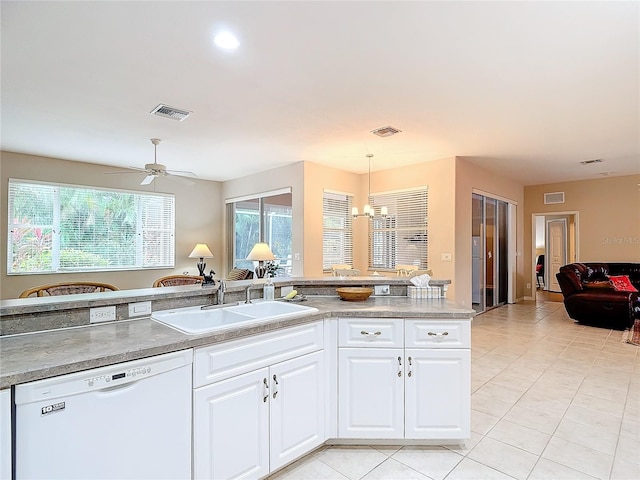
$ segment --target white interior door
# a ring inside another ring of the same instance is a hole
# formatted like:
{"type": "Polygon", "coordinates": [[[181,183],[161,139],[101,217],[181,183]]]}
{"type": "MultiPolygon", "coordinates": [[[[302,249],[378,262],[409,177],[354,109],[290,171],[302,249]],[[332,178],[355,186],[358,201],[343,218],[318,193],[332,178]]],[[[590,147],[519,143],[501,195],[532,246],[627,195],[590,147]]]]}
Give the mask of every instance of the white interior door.
{"type": "Polygon", "coordinates": [[[548,290],[552,292],[560,292],[561,290],[556,278],[556,274],[562,266],[567,263],[567,219],[554,219],[546,221],[547,241],[547,253],[545,257],[547,264],[545,267],[545,285],[548,285],[548,290]]]}

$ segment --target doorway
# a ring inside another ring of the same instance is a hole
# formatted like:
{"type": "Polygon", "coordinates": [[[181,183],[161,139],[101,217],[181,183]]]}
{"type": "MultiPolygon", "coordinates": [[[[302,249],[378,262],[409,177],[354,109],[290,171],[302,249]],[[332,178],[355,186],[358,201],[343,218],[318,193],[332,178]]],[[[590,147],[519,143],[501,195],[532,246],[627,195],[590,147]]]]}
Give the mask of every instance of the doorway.
{"type": "MultiPolygon", "coordinates": [[[[555,293],[562,292],[556,280],[556,274],[561,266],[578,261],[578,212],[556,212],[552,214],[537,213],[532,216],[533,237],[532,244],[533,275],[532,284],[537,288],[533,291],[555,293]],[[537,265],[540,259],[543,259],[541,276],[535,271],[541,269],[537,265]]],[[[535,299],[535,293],[532,298],[535,299]]]]}
{"type": "Polygon", "coordinates": [[[506,304],[510,297],[510,283],[509,279],[510,259],[510,249],[513,244],[510,240],[510,221],[512,209],[509,202],[477,193],[472,193],[472,308],[478,313],[506,304]]]}

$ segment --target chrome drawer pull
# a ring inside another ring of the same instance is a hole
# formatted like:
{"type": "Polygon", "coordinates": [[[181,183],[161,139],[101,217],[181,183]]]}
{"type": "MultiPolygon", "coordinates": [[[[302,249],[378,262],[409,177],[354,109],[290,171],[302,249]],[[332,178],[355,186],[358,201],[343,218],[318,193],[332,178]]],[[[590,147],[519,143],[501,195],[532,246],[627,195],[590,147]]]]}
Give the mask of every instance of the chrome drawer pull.
{"type": "Polygon", "coordinates": [[[397,372],[398,377],[401,377],[402,375],[402,367],[401,358],[399,355],[398,360],[399,367],[398,374],[397,372]]]}
{"type": "Polygon", "coordinates": [[[360,335],[369,336],[377,336],[381,335],[381,331],[380,331],[373,332],[373,333],[362,330],[364,331],[359,332],[362,334],[360,335]]]}
{"type": "Polygon", "coordinates": [[[273,379],[275,383],[275,385],[273,394],[273,398],[275,399],[278,393],[278,385],[279,385],[276,374],[273,375],[273,379]]]}
{"type": "Polygon", "coordinates": [[[263,402],[267,402],[269,395],[269,391],[268,393],[269,388],[267,380],[267,378],[264,378],[263,381],[263,402]]]}
{"type": "Polygon", "coordinates": [[[441,337],[442,336],[447,336],[448,334],[448,332],[446,331],[441,333],[428,332],[428,335],[431,336],[441,337]]]}
{"type": "Polygon", "coordinates": [[[410,355],[408,358],[408,370],[409,370],[407,375],[410,377],[412,376],[412,359],[410,355]]]}

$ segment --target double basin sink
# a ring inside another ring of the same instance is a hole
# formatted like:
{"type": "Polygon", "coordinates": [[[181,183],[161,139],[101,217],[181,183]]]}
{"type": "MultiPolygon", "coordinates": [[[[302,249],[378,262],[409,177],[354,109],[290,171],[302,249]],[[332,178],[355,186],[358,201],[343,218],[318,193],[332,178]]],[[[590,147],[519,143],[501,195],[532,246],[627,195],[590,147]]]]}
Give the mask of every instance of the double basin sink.
{"type": "Polygon", "coordinates": [[[304,314],[310,314],[318,312],[318,308],[305,306],[279,301],[260,301],[255,303],[243,304],[232,304],[228,306],[222,306],[211,308],[191,307],[187,308],[161,311],[152,313],[151,318],[187,334],[202,334],[239,326],[245,323],[250,323],[284,319],[304,314]]]}

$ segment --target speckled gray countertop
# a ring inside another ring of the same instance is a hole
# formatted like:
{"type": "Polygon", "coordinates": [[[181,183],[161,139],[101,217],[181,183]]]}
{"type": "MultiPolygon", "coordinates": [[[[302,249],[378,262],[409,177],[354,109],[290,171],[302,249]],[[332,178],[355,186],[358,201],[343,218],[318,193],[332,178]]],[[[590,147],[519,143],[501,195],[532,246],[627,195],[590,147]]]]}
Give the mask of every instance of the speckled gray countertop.
{"type": "Polygon", "coordinates": [[[302,304],[318,308],[318,313],[281,320],[253,323],[245,327],[241,325],[207,334],[187,335],[148,318],[106,323],[80,327],[0,337],[0,389],[11,385],[146,357],[174,351],[217,343],[240,337],[300,324],[329,317],[381,317],[449,319],[469,319],[476,315],[474,311],[460,306],[446,299],[410,299],[406,297],[371,297],[363,302],[345,302],[336,297],[319,297],[310,297],[302,304]]]}

